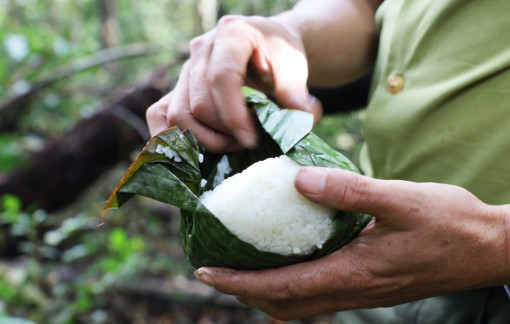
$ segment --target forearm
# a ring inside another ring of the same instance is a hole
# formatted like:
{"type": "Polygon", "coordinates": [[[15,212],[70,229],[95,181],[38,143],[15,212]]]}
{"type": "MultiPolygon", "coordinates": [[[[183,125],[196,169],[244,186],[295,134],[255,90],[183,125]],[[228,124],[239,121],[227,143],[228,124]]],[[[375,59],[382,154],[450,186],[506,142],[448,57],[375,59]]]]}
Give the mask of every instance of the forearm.
{"type": "Polygon", "coordinates": [[[342,0],[303,0],[292,9],[273,18],[302,39],[307,56],[309,68],[309,85],[321,87],[332,86],[346,83],[362,75],[369,70],[373,63],[376,51],[377,35],[374,18],[375,11],[381,1],[364,0],[360,1],[342,0]]]}

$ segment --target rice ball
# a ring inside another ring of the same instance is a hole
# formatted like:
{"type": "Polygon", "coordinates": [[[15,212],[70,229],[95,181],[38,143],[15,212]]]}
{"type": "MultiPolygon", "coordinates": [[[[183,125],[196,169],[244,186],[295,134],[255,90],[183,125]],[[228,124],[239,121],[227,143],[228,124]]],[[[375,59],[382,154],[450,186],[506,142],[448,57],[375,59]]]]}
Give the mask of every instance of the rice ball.
{"type": "Polygon", "coordinates": [[[312,202],[297,192],[294,186],[294,180],[298,171],[302,166],[283,154],[281,157],[271,158],[255,163],[242,172],[232,176],[224,181],[212,190],[204,193],[201,197],[202,203],[234,234],[240,239],[254,246],[261,251],[278,253],[283,255],[298,254],[309,254],[316,250],[321,248],[325,241],[332,236],[334,230],[333,219],[336,211],[331,208],[312,202]]]}

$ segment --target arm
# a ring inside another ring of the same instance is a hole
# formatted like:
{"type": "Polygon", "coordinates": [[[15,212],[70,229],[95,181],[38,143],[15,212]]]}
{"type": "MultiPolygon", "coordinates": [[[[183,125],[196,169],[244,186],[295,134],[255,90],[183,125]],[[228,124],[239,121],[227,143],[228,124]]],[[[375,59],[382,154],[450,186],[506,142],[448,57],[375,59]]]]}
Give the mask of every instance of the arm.
{"type": "Polygon", "coordinates": [[[309,68],[309,74],[308,85],[319,87],[329,87],[347,83],[365,74],[373,64],[376,52],[377,38],[374,15],[376,10],[382,1],[322,1],[319,7],[317,0],[300,1],[291,11],[283,13],[273,18],[294,32],[298,34],[304,45],[309,68]]]}
{"type": "Polygon", "coordinates": [[[229,16],[222,18],[215,29],[190,41],[190,59],[184,66],[175,89],[147,111],[147,121],[153,135],[172,125],[192,129],[197,137],[210,151],[219,152],[254,146],[256,142],[255,127],[244,104],[240,90],[243,85],[247,84],[274,95],[282,106],[304,110],[313,113],[318,121],[321,114],[320,103],[308,93],[307,83],[320,86],[339,84],[351,80],[365,72],[371,66],[376,39],[374,13],[378,3],[373,3],[368,0],[303,0],[292,10],[272,18],[229,16]]]}

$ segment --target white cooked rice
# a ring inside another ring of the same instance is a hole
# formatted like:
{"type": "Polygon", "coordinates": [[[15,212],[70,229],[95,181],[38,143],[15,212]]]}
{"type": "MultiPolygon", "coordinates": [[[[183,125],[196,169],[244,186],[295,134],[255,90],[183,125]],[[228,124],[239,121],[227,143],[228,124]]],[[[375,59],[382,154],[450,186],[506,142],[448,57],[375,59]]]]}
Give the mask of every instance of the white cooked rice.
{"type": "Polygon", "coordinates": [[[270,158],[254,164],[242,172],[225,180],[213,190],[204,193],[201,198],[203,203],[212,213],[216,215],[227,228],[242,240],[246,241],[262,251],[273,252],[286,255],[293,254],[308,254],[322,247],[323,243],[333,234],[333,227],[332,220],[336,210],[312,202],[297,192],[294,186],[294,177],[301,166],[283,154],[276,158],[270,158]]]}

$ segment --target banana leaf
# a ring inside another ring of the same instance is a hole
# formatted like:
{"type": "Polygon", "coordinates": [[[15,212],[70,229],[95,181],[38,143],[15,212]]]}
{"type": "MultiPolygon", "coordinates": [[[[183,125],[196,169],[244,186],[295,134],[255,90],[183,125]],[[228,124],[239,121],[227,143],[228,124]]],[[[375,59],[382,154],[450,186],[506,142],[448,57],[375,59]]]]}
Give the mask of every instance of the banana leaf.
{"type": "Polygon", "coordinates": [[[354,164],[311,132],[313,125],[313,115],[297,110],[282,109],[261,93],[250,89],[245,89],[245,97],[249,109],[254,111],[259,121],[259,144],[257,148],[229,154],[210,154],[199,144],[191,130],[182,131],[175,127],[169,129],[152,138],[128,170],[110,196],[103,210],[102,217],[107,209],[119,207],[134,195],[141,195],[181,208],[181,233],[184,251],[187,259],[193,267],[210,266],[219,266],[240,269],[258,269],[278,267],[315,259],[331,253],[349,243],[370,220],[371,216],[345,211],[336,211],[333,222],[335,227],[333,235],[324,243],[321,249],[311,254],[299,254],[283,255],[259,250],[252,245],[240,239],[226,228],[219,219],[202,204],[199,198],[203,192],[211,190],[227,178],[242,171],[255,162],[285,154],[302,165],[340,168],[355,172],[359,172],[354,164]]]}

